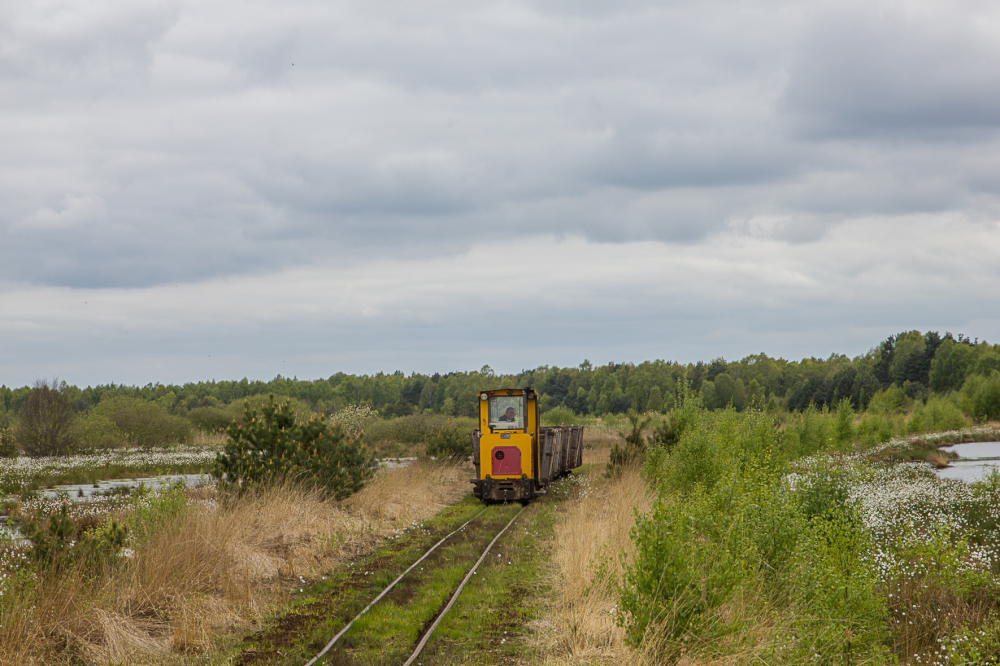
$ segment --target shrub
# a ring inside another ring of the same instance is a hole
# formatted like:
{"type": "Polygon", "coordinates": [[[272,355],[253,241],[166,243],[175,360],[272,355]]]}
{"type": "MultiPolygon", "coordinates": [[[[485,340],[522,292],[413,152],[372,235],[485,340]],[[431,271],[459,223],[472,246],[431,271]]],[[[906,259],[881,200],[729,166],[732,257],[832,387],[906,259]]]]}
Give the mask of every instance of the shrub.
{"type": "MultiPolygon", "coordinates": [[[[238,421],[242,418],[247,404],[252,409],[260,410],[269,404],[272,394],[258,394],[247,397],[243,401],[238,400],[227,405],[225,409],[230,418],[226,425],[227,429],[234,419],[238,421]]],[[[276,402],[288,402],[295,414],[298,422],[303,423],[309,420],[315,412],[311,406],[301,399],[274,393],[273,397],[276,402]]]]}
{"type": "Polygon", "coordinates": [[[197,407],[188,411],[187,417],[190,422],[201,431],[211,433],[224,431],[235,418],[230,411],[218,407],[206,406],[204,407],[197,407]]]}
{"type": "Polygon", "coordinates": [[[993,370],[988,376],[980,374],[973,374],[966,378],[961,390],[962,400],[965,411],[978,421],[995,420],[1000,419],[1000,372],[993,370]]]}
{"type": "Polygon", "coordinates": [[[40,379],[31,391],[20,416],[16,432],[16,439],[21,448],[30,456],[42,456],[65,455],[71,452],[74,446],[72,427],[76,414],[68,394],[65,382],[57,383],[54,379],[51,385],[40,379]]]}
{"type": "Polygon", "coordinates": [[[667,417],[654,431],[652,439],[653,444],[663,447],[667,452],[671,451],[680,439],[683,434],[694,422],[694,413],[690,410],[680,409],[676,409],[671,411],[667,417]]]}
{"type": "Polygon", "coordinates": [[[833,437],[837,444],[842,448],[849,446],[854,440],[856,433],[853,422],[855,414],[850,398],[844,398],[841,399],[837,406],[833,428],[833,437]]]}
{"type": "MultiPolygon", "coordinates": [[[[710,608],[718,607],[732,589],[732,578],[721,574],[723,567],[713,567],[713,563],[721,563],[720,553],[716,545],[704,539],[702,532],[704,527],[699,519],[709,512],[700,510],[707,500],[703,494],[695,492],[679,504],[660,498],[649,516],[637,516],[632,536],[636,548],[634,562],[626,569],[624,586],[621,593],[621,605],[625,613],[619,620],[627,624],[629,644],[640,646],[646,638],[647,630],[655,629],[669,641],[679,641],[710,608]]],[[[668,658],[676,655],[661,655],[668,658]]]]}
{"type": "Polygon", "coordinates": [[[122,396],[105,398],[91,410],[91,414],[104,417],[123,433],[130,444],[142,446],[146,448],[161,447],[187,441],[191,438],[191,425],[189,421],[181,417],[170,415],[162,405],[137,398],[122,396]]]}
{"type": "Polygon", "coordinates": [[[969,421],[963,415],[958,405],[948,397],[931,395],[925,403],[918,403],[914,409],[907,425],[907,432],[912,433],[939,432],[964,428],[970,425],[969,421]]]}
{"type": "Polygon", "coordinates": [[[242,422],[230,424],[226,432],[229,438],[211,473],[229,488],[240,489],[290,480],[323,489],[339,500],[360,489],[375,470],[374,456],[361,437],[347,434],[340,424],[330,425],[322,416],[315,416],[304,423],[297,422],[290,400],[279,406],[271,395],[268,402],[258,410],[246,403],[242,422]]]}
{"type": "Polygon", "coordinates": [[[830,443],[830,420],[827,414],[818,411],[812,402],[801,414],[792,417],[786,427],[785,434],[789,451],[795,456],[809,455],[828,447],[830,443]]]}
{"type": "Polygon", "coordinates": [[[427,436],[425,452],[428,457],[442,458],[454,461],[465,460],[473,455],[471,439],[468,431],[463,430],[459,426],[448,423],[445,426],[427,436]]]}
{"type": "Polygon", "coordinates": [[[877,591],[878,579],[865,561],[869,548],[870,535],[860,527],[860,520],[849,510],[834,509],[809,521],[799,538],[790,570],[789,583],[795,595],[796,614],[793,629],[799,637],[792,649],[786,655],[799,664],[813,659],[819,663],[854,663],[875,655],[884,655],[885,622],[887,613],[885,599],[877,591]]]}
{"type": "Polygon", "coordinates": [[[840,515],[853,510],[849,501],[848,479],[845,473],[839,470],[832,470],[822,469],[811,473],[800,482],[796,489],[796,502],[800,511],[807,520],[822,519],[832,515],[840,515]]]}
{"type": "Polygon", "coordinates": [[[13,429],[8,427],[0,427],[0,457],[5,458],[16,458],[19,454],[19,448],[17,445],[13,429]]]}
{"type": "Polygon", "coordinates": [[[623,448],[616,444],[611,448],[608,467],[608,474],[614,474],[619,473],[626,466],[637,463],[641,463],[646,450],[646,441],[643,431],[652,421],[651,417],[642,415],[635,410],[628,410],[627,416],[630,424],[630,431],[626,434],[619,435],[626,441],[623,448]]]}
{"type": "Polygon", "coordinates": [[[48,520],[31,519],[25,522],[22,528],[25,537],[32,542],[31,554],[33,561],[43,565],[51,565],[70,555],[89,557],[93,561],[107,558],[115,554],[125,545],[128,532],[127,527],[110,518],[94,529],[86,531],[75,523],[70,516],[68,504],[64,501],[58,509],[47,516],[48,520]]]}
{"type": "Polygon", "coordinates": [[[644,475],[655,480],[661,472],[661,468],[684,434],[700,421],[705,411],[700,397],[690,389],[690,385],[679,379],[677,384],[678,400],[678,406],[670,411],[664,421],[654,431],[644,465],[644,475]]]}
{"type": "Polygon", "coordinates": [[[632,538],[636,545],[636,556],[627,572],[622,593],[623,623],[627,625],[630,644],[643,644],[648,631],[655,631],[655,642],[662,641],[665,661],[678,658],[683,648],[684,638],[695,634],[709,642],[715,637],[738,630],[732,623],[722,622],[720,609],[743,591],[751,593],[760,581],[783,569],[794,551],[796,529],[800,523],[776,461],[779,437],[772,418],[754,408],[739,414],[731,407],[722,412],[706,412],[684,433],[673,453],[661,464],[661,489],[677,492],[664,494],[650,517],[638,516],[632,538]]]}
{"type": "Polygon", "coordinates": [[[895,435],[895,424],[893,419],[890,415],[869,412],[864,414],[857,430],[858,437],[864,445],[869,446],[889,441],[895,435]]]}
{"type": "Polygon", "coordinates": [[[59,509],[49,514],[47,522],[41,522],[35,519],[28,520],[23,526],[23,534],[32,544],[31,555],[36,562],[45,563],[50,563],[69,548],[76,533],[76,527],[69,516],[67,503],[64,500],[59,509]]]}
{"type": "Polygon", "coordinates": [[[893,385],[885,389],[876,392],[872,397],[866,410],[870,413],[876,413],[889,415],[899,413],[912,401],[901,387],[893,385]]]}
{"type": "Polygon", "coordinates": [[[848,498],[846,480],[836,472],[801,478],[793,489],[778,458],[780,435],[772,416],[753,408],[741,414],[730,408],[722,412],[702,412],[657,469],[662,495],[650,516],[637,515],[632,535],[636,548],[624,578],[618,622],[627,628],[628,642],[654,653],[656,663],[673,663],[687,653],[693,662],[720,661],[726,650],[741,650],[740,636],[761,636],[760,618],[765,614],[792,625],[790,635],[760,643],[772,646],[777,654],[764,656],[760,663],[802,663],[818,655],[818,663],[864,663],[884,657],[885,605],[876,588],[873,571],[864,558],[870,539],[848,498]]]}
{"type": "Polygon", "coordinates": [[[367,440],[374,443],[389,441],[401,442],[408,444],[418,444],[426,441],[431,434],[439,430],[449,423],[463,429],[471,430],[478,427],[478,419],[466,417],[457,417],[449,418],[440,415],[422,414],[415,414],[409,416],[368,421],[365,431],[367,440]]]}
{"type": "Polygon", "coordinates": [[[120,428],[106,416],[92,411],[77,420],[74,430],[74,436],[81,448],[113,449],[127,446],[128,438],[120,428]]]}
{"type": "Polygon", "coordinates": [[[541,414],[541,424],[546,427],[559,426],[571,426],[577,424],[579,420],[577,416],[571,409],[564,407],[556,407],[541,414]]]}
{"type": "Polygon", "coordinates": [[[349,404],[330,416],[331,422],[340,423],[347,432],[355,435],[362,433],[378,420],[379,416],[379,412],[372,409],[370,405],[364,404],[349,404]]]}

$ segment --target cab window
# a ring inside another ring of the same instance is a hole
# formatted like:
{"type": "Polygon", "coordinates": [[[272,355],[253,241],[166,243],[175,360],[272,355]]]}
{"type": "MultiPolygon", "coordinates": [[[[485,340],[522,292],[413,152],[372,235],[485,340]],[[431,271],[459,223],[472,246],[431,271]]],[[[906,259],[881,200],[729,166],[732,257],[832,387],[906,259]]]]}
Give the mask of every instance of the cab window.
{"type": "Polygon", "coordinates": [[[492,429],[505,430],[524,429],[524,396],[490,396],[489,401],[489,424],[492,429]]]}

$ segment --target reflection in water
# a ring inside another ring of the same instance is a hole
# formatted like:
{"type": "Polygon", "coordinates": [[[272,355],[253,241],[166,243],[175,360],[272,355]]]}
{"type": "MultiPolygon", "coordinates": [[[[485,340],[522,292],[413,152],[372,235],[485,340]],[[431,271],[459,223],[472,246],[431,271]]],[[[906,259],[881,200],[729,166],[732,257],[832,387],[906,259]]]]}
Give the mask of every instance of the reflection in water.
{"type": "Polygon", "coordinates": [[[995,468],[1000,472],[1000,442],[977,442],[941,447],[943,451],[953,452],[959,454],[959,459],[953,462],[949,468],[936,470],[937,475],[941,478],[958,479],[968,481],[981,479],[988,471],[995,468]]]}
{"type": "Polygon", "coordinates": [[[108,481],[103,481],[93,484],[78,484],[57,486],[40,492],[41,497],[57,499],[61,497],[66,497],[78,501],[85,501],[93,497],[98,497],[117,491],[127,491],[142,486],[148,489],[156,490],[176,484],[181,483],[188,487],[210,484],[213,478],[206,474],[178,474],[154,477],[131,479],[119,479],[108,481]]]}

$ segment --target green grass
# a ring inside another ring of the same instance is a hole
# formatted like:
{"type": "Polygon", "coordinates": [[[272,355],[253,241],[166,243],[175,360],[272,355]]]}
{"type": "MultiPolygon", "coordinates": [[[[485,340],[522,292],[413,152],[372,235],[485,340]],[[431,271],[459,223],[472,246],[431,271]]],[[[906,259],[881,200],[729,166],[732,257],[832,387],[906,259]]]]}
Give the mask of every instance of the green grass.
{"type": "Polygon", "coordinates": [[[538,601],[548,595],[548,587],[542,578],[551,544],[555,520],[555,506],[561,498],[554,497],[541,500],[531,505],[497,543],[464,590],[455,605],[439,626],[421,655],[422,664],[495,664],[520,661],[531,656],[533,649],[526,639],[526,625],[539,617],[542,606],[538,601]]]}
{"type": "MultiPolygon", "coordinates": [[[[553,487],[548,495],[530,504],[494,547],[437,629],[418,660],[423,664],[446,663],[496,664],[521,658],[533,650],[525,639],[526,624],[536,617],[548,589],[542,578],[553,537],[556,505],[572,494],[553,487]]],[[[316,655],[337,632],[386,586],[439,539],[484,509],[482,503],[470,496],[377,550],[370,556],[328,574],[325,580],[303,588],[283,614],[270,619],[265,629],[244,641],[240,658],[230,651],[226,662],[299,665],[316,655]]],[[[518,504],[492,506],[463,532],[446,542],[355,624],[325,657],[325,663],[363,666],[403,662],[492,538],[521,509],[518,504]]]]}
{"type": "MultiPolygon", "coordinates": [[[[477,500],[469,497],[443,510],[432,519],[407,530],[368,556],[327,574],[325,579],[303,586],[290,605],[266,622],[262,630],[246,639],[238,649],[244,654],[244,663],[261,663],[302,664],[320,651],[335,634],[397,576],[440,539],[480,512],[484,506],[477,500]],[[258,661],[247,661],[247,654],[257,655],[258,661]]],[[[361,623],[359,621],[341,641],[348,640],[361,623]]],[[[233,651],[229,651],[226,663],[234,660],[233,651]]],[[[397,588],[407,583],[405,578],[397,588]]]]}
{"type": "MultiPolygon", "coordinates": [[[[358,620],[332,651],[332,660],[362,665],[378,665],[388,663],[400,663],[408,657],[425,626],[432,621],[496,532],[503,527],[520,507],[519,505],[490,506],[485,513],[465,530],[444,544],[406,578],[385,598],[363,617],[358,620]]],[[[395,572],[386,571],[373,582],[375,591],[391,582],[395,572]]],[[[415,553],[405,560],[407,564],[417,559],[420,553],[415,553]]],[[[339,630],[340,625],[330,627],[329,637],[339,630]]]]}

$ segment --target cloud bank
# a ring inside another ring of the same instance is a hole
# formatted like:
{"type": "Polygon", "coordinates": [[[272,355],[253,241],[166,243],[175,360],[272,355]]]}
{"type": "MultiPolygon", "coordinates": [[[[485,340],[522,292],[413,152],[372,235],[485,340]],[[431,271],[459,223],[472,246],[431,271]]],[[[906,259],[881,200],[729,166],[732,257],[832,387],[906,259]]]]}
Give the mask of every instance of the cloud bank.
{"type": "Polygon", "coordinates": [[[79,2],[9,2],[0,9],[0,271],[0,383],[22,384],[53,373],[75,381],[178,381],[208,378],[480,367],[514,370],[542,363],[734,356],[763,350],[776,355],[859,353],[900,328],[932,327],[995,338],[1000,160],[1000,10],[986,2],[617,2],[234,2],[79,2]]]}

